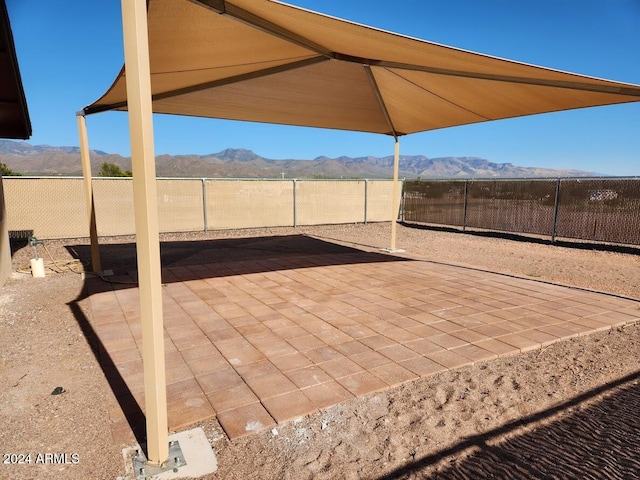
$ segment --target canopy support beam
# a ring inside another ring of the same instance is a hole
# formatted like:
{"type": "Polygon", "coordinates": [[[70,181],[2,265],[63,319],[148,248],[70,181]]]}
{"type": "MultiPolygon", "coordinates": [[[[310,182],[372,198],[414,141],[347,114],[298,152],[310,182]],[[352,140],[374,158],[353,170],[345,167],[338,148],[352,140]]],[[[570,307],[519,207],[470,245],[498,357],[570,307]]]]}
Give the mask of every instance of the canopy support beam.
{"type": "Polygon", "coordinates": [[[167,459],[169,454],[163,321],[163,314],[155,165],[153,132],[146,0],[121,0],[122,10],[129,123],[131,148],[138,274],[142,333],[147,452],[148,463],[160,467],[167,459]]]}
{"type": "Polygon", "coordinates": [[[88,144],[88,138],[84,113],[81,111],[76,114],[78,129],[84,187],[89,225],[91,260],[92,271],[95,273],[101,273],[101,263],[97,230],[92,182],[92,174],[90,160],[90,152],[88,144]]]}
{"type": "Polygon", "coordinates": [[[315,52],[328,58],[333,58],[333,52],[320,45],[309,40],[267,20],[257,16],[241,8],[226,2],[226,0],[191,0],[220,14],[224,14],[234,19],[271,35],[315,52]]]}
{"type": "MultiPolygon", "coordinates": [[[[316,56],[250,73],[195,85],[188,87],[159,93],[152,96],[152,101],[161,100],[181,95],[236,83],[243,81],[255,79],[316,64],[328,60],[327,58],[320,56],[316,56]]],[[[91,114],[118,109],[125,109],[127,106],[127,101],[106,105],[96,108],[85,108],[85,114],[91,114]]]]}
{"type": "MultiPolygon", "coordinates": [[[[359,57],[329,50],[325,47],[306,38],[223,0],[191,0],[220,14],[226,15],[269,34],[312,51],[327,58],[348,62],[391,69],[410,70],[419,72],[458,77],[550,87],[565,88],[569,89],[603,93],[636,96],[640,95],[640,88],[630,87],[626,85],[616,86],[594,83],[588,78],[583,78],[579,75],[575,75],[576,81],[567,81],[511,76],[480,72],[464,71],[449,69],[369,58],[359,57]]],[[[473,55],[484,56],[479,54],[473,55]]]]}
{"type": "Polygon", "coordinates": [[[377,100],[382,111],[386,121],[390,129],[390,134],[395,138],[397,143],[398,138],[398,134],[393,123],[381,93],[370,66],[368,65],[364,65],[365,71],[373,89],[377,100]]]}

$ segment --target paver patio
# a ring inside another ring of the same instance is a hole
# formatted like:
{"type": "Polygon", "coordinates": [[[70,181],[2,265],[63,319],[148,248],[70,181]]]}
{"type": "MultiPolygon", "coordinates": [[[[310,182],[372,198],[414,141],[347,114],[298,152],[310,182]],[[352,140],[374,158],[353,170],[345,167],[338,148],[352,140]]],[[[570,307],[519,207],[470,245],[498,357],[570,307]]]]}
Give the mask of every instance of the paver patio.
{"type": "MultiPolygon", "coordinates": [[[[171,431],[215,416],[231,439],[243,436],[348,400],[446,370],[536,349],[554,342],[640,320],[640,302],[624,298],[464,267],[426,261],[408,254],[391,255],[333,245],[325,254],[320,241],[311,254],[263,253],[258,257],[205,264],[172,266],[163,269],[164,313],[168,414],[171,431]]],[[[86,280],[92,313],[91,325],[99,340],[103,369],[115,393],[111,410],[112,432],[116,443],[133,441],[132,429],[143,424],[144,397],[138,291],[134,286],[91,279],[86,280]]]]}

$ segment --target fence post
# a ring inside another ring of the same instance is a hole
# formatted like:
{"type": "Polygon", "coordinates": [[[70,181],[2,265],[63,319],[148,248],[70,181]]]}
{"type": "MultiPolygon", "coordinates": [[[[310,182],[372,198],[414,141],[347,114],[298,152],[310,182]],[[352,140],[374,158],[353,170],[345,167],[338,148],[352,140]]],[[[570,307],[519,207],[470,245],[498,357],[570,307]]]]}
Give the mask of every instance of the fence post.
{"type": "Polygon", "coordinates": [[[468,179],[464,181],[464,195],[463,216],[463,231],[466,231],[467,217],[468,193],[468,179]]]}
{"type": "Polygon", "coordinates": [[[403,222],[405,221],[405,201],[406,177],[403,177],[402,181],[401,194],[400,218],[400,221],[403,222]]]}
{"type": "Polygon", "coordinates": [[[364,182],[364,224],[367,225],[368,218],[368,179],[365,179],[364,182]]]}
{"type": "Polygon", "coordinates": [[[551,242],[555,242],[556,235],[557,231],[557,225],[559,209],[559,202],[561,182],[561,178],[557,178],[554,210],[554,213],[552,235],[551,242]]]}
{"type": "Polygon", "coordinates": [[[297,179],[292,179],[293,185],[293,227],[296,228],[297,226],[297,179]]]}
{"type": "Polygon", "coordinates": [[[207,233],[208,231],[208,218],[207,203],[206,182],[207,178],[202,178],[202,187],[203,209],[203,218],[204,232],[207,233]]]}

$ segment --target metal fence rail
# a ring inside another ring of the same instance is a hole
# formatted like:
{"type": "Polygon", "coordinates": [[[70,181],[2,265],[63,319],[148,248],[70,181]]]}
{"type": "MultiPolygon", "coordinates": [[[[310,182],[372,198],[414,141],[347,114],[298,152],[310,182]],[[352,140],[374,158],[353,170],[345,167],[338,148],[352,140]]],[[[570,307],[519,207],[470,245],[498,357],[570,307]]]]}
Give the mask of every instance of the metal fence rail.
{"type": "Polygon", "coordinates": [[[403,220],[413,222],[484,229],[507,232],[545,235],[554,240],[558,237],[613,243],[640,245],[640,177],[627,178],[591,178],[454,180],[405,181],[403,220]]]}

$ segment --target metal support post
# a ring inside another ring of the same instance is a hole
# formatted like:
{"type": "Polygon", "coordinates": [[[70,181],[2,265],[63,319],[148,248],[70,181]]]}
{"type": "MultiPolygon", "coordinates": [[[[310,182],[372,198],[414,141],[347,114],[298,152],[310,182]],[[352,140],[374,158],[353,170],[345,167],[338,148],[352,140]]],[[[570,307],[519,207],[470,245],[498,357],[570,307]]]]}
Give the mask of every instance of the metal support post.
{"type": "Polygon", "coordinates": [[[169,452],[163,324],[163,314],[157,203],[157,195],[153,132],[146,0],[122,0],[122,9],[127,95],[131,148],[138,271],[142,333],[147,452],[148,464],[159,467],[167,461],[169,452]]]}
{"type": "Polygon", "coordinates": [[[90,161],[90,153],[88,143],[88,139],[85,116],[83,111],[79,111],[76,115],[79,137],[79,142],[81,157],[86,204],[89,224],[89,230],[91,250],[91,259],[92,269],[94,273],[101,273],[101,263],[97,230],[92,184],[92,175],[90,161]]]}
{"type": "Polygon", "coordinates": [[[392,196],[391,229],[391,244],[390,248],[385,250],[392,252],[398,252],[403,251],[396,248],[397,225],[397,221],[399,206],[398,198],[399,194],[399,183],[398,179],[399,173],[399,141],[397,137],[395,140],[394,157],[393,180],[392,196]]]}

